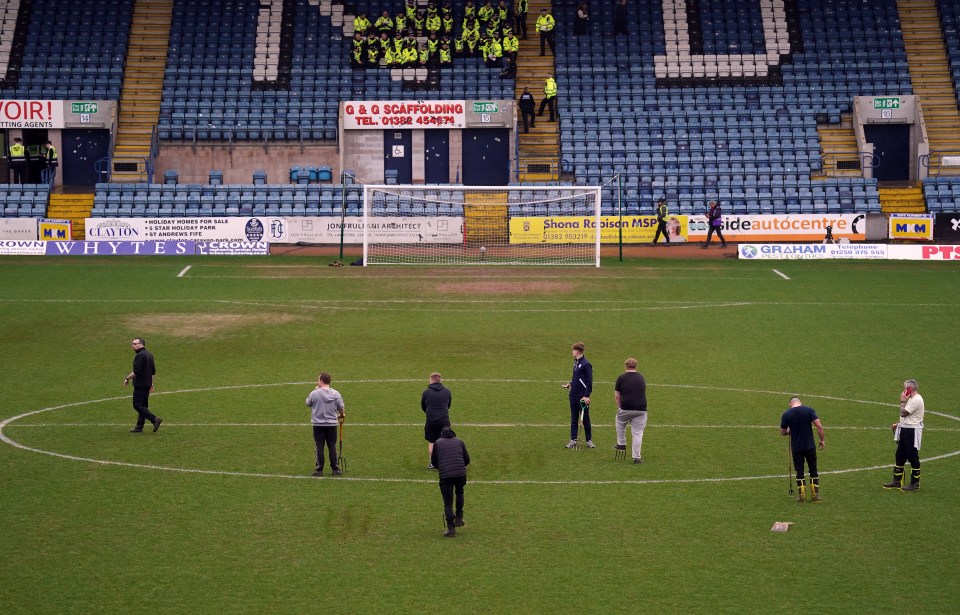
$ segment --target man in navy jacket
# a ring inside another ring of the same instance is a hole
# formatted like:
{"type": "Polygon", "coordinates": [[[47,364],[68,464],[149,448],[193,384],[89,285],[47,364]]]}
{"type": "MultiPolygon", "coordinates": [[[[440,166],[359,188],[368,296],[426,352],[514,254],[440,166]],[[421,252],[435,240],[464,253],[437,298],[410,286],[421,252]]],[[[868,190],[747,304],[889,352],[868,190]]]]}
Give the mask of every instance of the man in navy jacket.
{"type": "Polygon", "coordinates": [[[578,341],[571,348],[574,361],[573,374],[570,382],[561,386],[569,390],[569,400],[571,416],[571,438],[566,447],[571,449],[576,447],[578,434],[578,425],[581,409],[583,413],[582,419],[586,440],[587,448],[596,448],[592,441],[592,427],[589,415],[589,405],[593,379],[592,366],[584,355],[584,344],[578,341]]]}

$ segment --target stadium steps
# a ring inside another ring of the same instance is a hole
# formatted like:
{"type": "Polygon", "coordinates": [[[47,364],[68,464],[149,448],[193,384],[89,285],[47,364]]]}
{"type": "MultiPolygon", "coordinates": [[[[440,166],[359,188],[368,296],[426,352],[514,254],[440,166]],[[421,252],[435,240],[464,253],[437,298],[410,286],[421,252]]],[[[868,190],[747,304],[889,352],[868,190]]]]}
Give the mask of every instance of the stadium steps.
{"type": "MultiPolygon", "coordinates": [[[[113,157],[115,161],[149,158],[151,153],[151,141],[154,128],[158,123],[173,7],[173,0],[137,0],[132,19],[129,44],[124,74],[124,80],[119,107],[118,129],[114,145],[113,157]]],[[[111,175],[111,182],[136,182],[145,180],[139,172],[114,171],[111,175]]]]}
{"type": "MultiPolygon", "coordinates": [[[[534,128],[527,135],[520,130],[519,157],[519,178],[521,182],[559,181],[560,144],[559,121],[547,122],[546,110],[543,118],[538,117],[534,128]]],[[[529,4],[527,21],[528,29],[528,40],[521,39],[517,62],[518,72],[515,82],[515,100],[518,100],[524,89],[528,88],[537,101],[537,111],[543,98],[543,87],[547,75],[555,75],[554,58],[547,47],[545,56],[540,57],[540,40],[535,24],[542,8],[552,9],[551,4],[548,0],[532,0],[529,4]]],[[[558,98],[562,99],[565,94],[564,90],[565,84],[558,82],[558,98]]]]}
{"type": "Polygon", "coordinates": [[[94,202],[94,194],[50,194],[47,213],[47,217],[55,219],[70,219],[72,223],[72,240],[83,240],[85,236],[85,221],[90,215],[94,202]]]}
{"type": "MultiPolygon", "coordinates": [[[[937,152],[960,154],[960,118],[937,7],[935,0],[898,0],[897,5],[914,95],[919,96],[932,154],[937,152]]],[[[940,174],[960,174],[960,168],[940,168],[940,174]]]]}
{"type": "Polygon", "coordinates": [[[863,177],[862,172],[858,165],[851,165],[849,163],[859,162],[859,157],[855,134],[852,127],[852,114],[848,112],[841,115],[841,123],[837,125],[823,124],[817,126],[818,135],[820,143],[821,155],[824,160],[824,165],[820,172],[811,172],[811,179],[825,179],[833,177],[863,177]],[[847,163],[855,168],[838,168],[838,163],[847,163]]]}
{"type": "Polygon", "coordinates": [[[883,213],[926,213],[926,208],[921,187],[902,187],[898,188],[879,188],[879,195],[881,207],[883,213]]]}
{"type": "Polygon", "coordinates": [[[469,191],[464,194],[465,203],[464,214],[465,240],[468,246],[504,245],[509,241],[508,232],[509,224],[507,199],[509,195],[505,192],[478,192],[474,193],[469,191]]]}

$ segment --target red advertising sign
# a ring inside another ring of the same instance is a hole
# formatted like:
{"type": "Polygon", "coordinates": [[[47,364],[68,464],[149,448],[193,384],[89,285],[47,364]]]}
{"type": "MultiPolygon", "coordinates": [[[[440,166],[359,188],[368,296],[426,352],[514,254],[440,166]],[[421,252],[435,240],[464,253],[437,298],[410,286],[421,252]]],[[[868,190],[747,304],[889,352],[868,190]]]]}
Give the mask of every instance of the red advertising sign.
{"type": "Polygon", "coordinates": [[[466,102],[462,100],[436,100],[432,101],[347,101],[342,104],[343,125],[345,130],[370,129],[380,130],[394,128],[415,129],[448,128],[462,128],[466,126],[465,112],[466,102]]]}
{"type": "Polygon", "coordinates": [[[0,100],[0,128],[25,128],[30,129],[37,128],[44,129],[64,127],[63,101],[39,100],[0,100]]]}

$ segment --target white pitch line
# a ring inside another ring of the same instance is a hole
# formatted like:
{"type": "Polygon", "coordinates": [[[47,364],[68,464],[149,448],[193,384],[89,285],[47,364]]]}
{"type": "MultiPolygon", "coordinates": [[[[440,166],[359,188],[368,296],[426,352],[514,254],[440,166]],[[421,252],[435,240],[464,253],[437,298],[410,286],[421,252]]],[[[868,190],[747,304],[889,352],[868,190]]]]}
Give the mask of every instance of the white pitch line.
{"type": "MultiPolygon", "coordinates": [[[[180,423],[165,418],[163,427],[212,428],[233,427],[242,428],[246,427],[257,428],[309,428],[311,423],[275,422],[268,423],[258,422],[242,423],[238,422],[218,423],[180,423]]],[[[79,423],[75,422],[27,423],[18,422],[7,427],[18,428],[74,428],[83,427],[116,428],[128,427],[129,423],[79,423]]],[[[684,424],[652,424],[657,429],[719,429],[778,430],[777,425],[752,425],[718,424],[692,425],[684,424]]],[[[534,428],[561,429],[569,427],[569,423],[492,423],[458,422],[456,427],[483,428],[534,428]]],[[[381,428],[421,428],[424,423],[387,422],[383,423],[361,422],[351,423],[345,423],[352,427],[381,428]]],[[[843,426],[831,424],[829,430],[866,431],[888,431],[890,426],[843,426]]],[[[960,428],[945,428],[925,427],[926,432],[960,432],[960,428]]],[[[611,424],[592,422],[593,427],[606,428],[615,426],[611,424]]]]}
{"type": "MultiPolygon", "coordinates": [[[[18,449],[58,458],[107,466],[124,467],[206,475],[269,478],[317,480],[312,476],[198,469],[133,463],[89,458],[49,451],[28,446],[11,439],[4,433],[4,429],[18,420],[55,410],[114,400],[127,399],[127,395],[102,399],[74,402],[27,412],[0,421],[0,440],[18,449]]],[[[682,479],[616,480],[514,480],[504,479],[472,480],[472,484],[513,485],[596,485],[659,484],[686,484],[716,482],[736,482],[752,480],[782,479],[783,474],[768,475],[682,479]]],[[[410,483],[433,484],[436,479],[423,479],[384,477],[351,477],[323,479],[350,482],[410,483]]],[[[166,392],[166,394],[312,384],[312,382],[297,383],[274,383],[213,387],[206,389],[188,389],[166,392]]],[[[785,395],[787,393],[723,387],[697,387],[693,385],[657,385],[690,388],[785,395]]],[[[839,474],[887,469],[889,464],[873,466],[826,471],[821,474],[839,474]]],[[[886,403],[826,396],[806,395],[812,397],[875,405],[894,406],[886,403]]],[[[544,382],[531,380],[497,380],[471,379],[462,382],[544,382]]],[[[959,450],[924,459],[928,462],[960,455],[959,450]]],[[[415,379],[391,380],[388,382],[422,382],[422,378],[415,379]]],[[[933,412],[938,415],[960,421],[960,417],[933,412]]],[[[387,382],[378,380],[355,380],[342,382],[387,382]]],[[[773,429],[765,424],[762,429],[773,429]]]]}
{"type": "Polygon", "coordinates": [[[779,276],[786,280],[790,280],[791,278],[777,269],[775,269],[771,270],[779,276]]]}
{"type": "Polygon", "coordinates": [[[183,278],[189,270],[190,270],[192,266],[188,265],[189,266],[186,266],[181,270],[177,276],[177,278],[183,278]]]}

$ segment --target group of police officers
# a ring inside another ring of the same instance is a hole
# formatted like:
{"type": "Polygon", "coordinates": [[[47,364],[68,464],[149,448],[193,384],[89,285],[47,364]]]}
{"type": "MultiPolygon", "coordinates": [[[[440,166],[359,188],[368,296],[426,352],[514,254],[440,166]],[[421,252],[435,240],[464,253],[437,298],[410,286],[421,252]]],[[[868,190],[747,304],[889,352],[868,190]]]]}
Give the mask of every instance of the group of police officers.
{"type": "MultiPolygon", "coordinates": [[[[12,183],[17,184],[27,183],[27,169],[32,157],[29,148],[23,144],[22,138],[16,137],[8,148],[6,154],[8,166],[12,173],[12,183]]],[[[39,149],[39,158],[44,161],[45,168],[55,170],[58,164],[57,150],[49,140],[39,149]]]]}
{"type": "MultiPolygon", "coordinates": [[[[455,31],[455,23],[451,2],[446,2],[440,7],[432,0],[425,11],[418,10],[415,0],[407,0],[404,10],[392,17],[386,9],[373,23],[361,9],[354,19],[354,38],[352,42],[351,65],[357,69],[386,67],[391,68],[450,67],[454,57],[483,57],[488,68],[502,68],[504,58],[508,58],[508,70],[504,77],[513,77],[520,40],[513,30],[517,29],[525,40],[527,33],[526,20],[529,0],[500,0],[496,7],[491,0],[487,0],[478,9],[472,0],[466,0],[459,36],[455,31]],[[418,37],[427,38],[418,44],[418,37]]],[[[549,19],[549,31],[553,29],[553,17],[548,15],[549,19]]]]}

